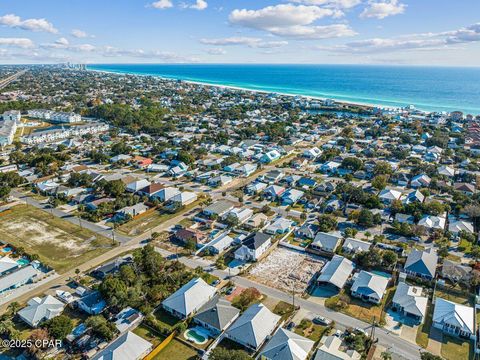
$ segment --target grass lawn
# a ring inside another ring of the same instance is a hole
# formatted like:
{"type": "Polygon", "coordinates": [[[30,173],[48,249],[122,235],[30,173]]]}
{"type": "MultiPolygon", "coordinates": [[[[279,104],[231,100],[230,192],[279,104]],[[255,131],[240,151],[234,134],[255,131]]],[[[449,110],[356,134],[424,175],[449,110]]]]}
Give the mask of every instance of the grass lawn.
{"type": "Polygon", "coordinates": [[[275,307],[273,311],[273,313],[282,316],[281,320],[284,321],[294,312],[294,308],[293,305],[283,301],[280,301],[275,307]]]}
{"type": "Polygon", "coordinates": [[[423,323],[418,327],[416,338],[416,343],[420,346],[424,348],[427,348],[429,339],[429,335],[432,324],[433,309],[433,305],[429,303],[428,307],[427,308],[425,319],[423,323]]]}
{"type": "Polygon", "coordinates": [[[158,211],[154,211],[145,216],[141,216],[135,219],[129,221],[122,225],[117,228],[118,231],[127,235],[138,235],[144,233],[149,230],[152,229],[166,221],[190,210],[191,210],[200,204],[204,199],[200,199],[188,205],[184,208],[178,212],[173,214],[167,213],[161,213],[158,211]]]}
{"type": "Polygon", "coordinates": [[[211,284],[215,281],[220,279],[218,277],[213,275],[206,272],[203,272],[200,277],[201,277],[206,283],[211,284]]]}
{"type": "Polygon", "coordinates": [[[435,291],[435,296],[457,303],[465,305],[471,305],[470,300],[468,296],[457,293],[453,288],[450,292],[448,288],[445,288],[437,286],[436,290],[435,291]]]}
{"type": "Polygon", "coordinates": [[[143,324],[142,324],[133,330],[135,334],[152,343],[154,348],[160,344],[164,339],[164,337],[163,337],[156,332],[149,328],[143,324]]]}
{"type": "Polygon", "coordinates": [[[448,360],[456,360],[463,359],[467,360],[469,359],[473,359],[472,342],[462,339],[443,334],[443,340],[441,349],[441,353],[442,357],[448,360]]]}
{"type": "Polygon", "coordinates": [[[154,360],[173,360],[171,359],[179,360],[183,360],[196,359],[198,353],[193,349],[184,344],[177,339],[173,339],[158,355],[154,357],[154,360]]]}
{"type": "Polygon", "coordinates": [[[29,254],[37,254],[41,262],[51,267],[60,273],[64,272],[88,261],[113,248],[112,240],[94,233],[77,225],[56,217],[45,211],[26,205],[13,206],[10,211],[0,215],[0,238],[3,242],[8,243],[16,247],[21,247],[29,254]]]}
{"type": "Polygon", "coordinates": [[[467,253],[471,252],[472,247],[472,243],[464,239],[460,239],[459,245],[458,248],[459,250],[464,252],[467,253]]]}
{"type": "Polygon", "coordinates": [[[327,327],[318,324],[314,324],[311,320],[308,319],[304,319],[295,327],[294,332],[299,335],[306,337],[311,340],[317,342],[315,341],[319,341],[324,334],[327,328],[327,327]]]}
{"type": "Polygon", "coordinates": [[[326,299],[325,306],[334,310],[339,311],[347,315],[351,316],[368,323],[372,324],[374,317],[378,323],[379,319],[384,320],[385,314],[382,310],[384,306],[386,300],[389,296],[389,294],[385,295],[383,302],[379,305],[374,304],[365,302],[359,299],[355,298],[351,296],[344,290],[339,294],[330,298],[326,299]],[[338,307],[339,300],[346,301],[346,307],[338,307]]]}
{"type": "Polygon", "coordinates": [[[178,323],[180,320],[170,314],[161,308],[158,308],[154,313],[155,318],[164,326],[171,329],[174,325],[178,323]]]}

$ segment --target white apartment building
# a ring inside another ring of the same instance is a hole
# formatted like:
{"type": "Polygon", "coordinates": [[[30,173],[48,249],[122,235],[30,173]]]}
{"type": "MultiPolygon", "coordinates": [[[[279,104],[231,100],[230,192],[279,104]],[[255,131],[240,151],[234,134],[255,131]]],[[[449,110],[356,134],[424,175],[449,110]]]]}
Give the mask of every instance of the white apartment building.
{"type": "Polygon", "coordinates": [[[80,115],[72,112],[56,112],[51,110],[41,109],[35,109],[33,110],[28,110],[28,116],[35,118],[47,120],[54,122],[65,123],[74,123],[81,122],[82,120],[80,115]]]}
{"type": "Polygon", "coordinates": [[[93,134],[108,131],[109,128],[108,124],[101,123],[95,122],[97,123],[91,123],[84,125],[74,126],[66,128],[47,130],[43,131],[35,132],[27,136],[20,137],[22,142],[30,145],[42,143],[52,142],[65,139],[70,137],[81,136],[87,134],[93,134]]]}

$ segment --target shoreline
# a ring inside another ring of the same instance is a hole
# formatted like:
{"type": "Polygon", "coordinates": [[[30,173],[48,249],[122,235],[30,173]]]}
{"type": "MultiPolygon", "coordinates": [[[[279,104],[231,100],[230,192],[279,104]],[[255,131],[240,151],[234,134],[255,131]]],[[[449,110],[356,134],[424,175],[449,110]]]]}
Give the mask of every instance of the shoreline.
{"type": "MultiPolygon", "coordinates": [[[[270,91],[266,90],[245,88],[237,86],[220,84],[211,83],[199,81],[168,77],[160,75],[142,74],[109,70],[103,70],[88,68],[88,65],[86,70],[95,72],[120,75],[145,76],[157,77],[164,80],[173,81],[180,81],[189,84],[216,87],[222,89],[229,89],[242,91],[255,93],[270,94],[277,94],[282,96],[297,97],[308,99],[321,100],[331,99],[336,102],[343,105],[355,106],[371,108],[372,111],[377,108],[388,110],[398,110],[402,109],[402,106],[390,106],[378,104],[349,101],[336,99],[335,97],[324,97],[299,94],[287,93],[276,91],[270,91]]],[[[423,112],[427,114],[432,112],[419,109],[415,107],[416,110],[423,112]]]]}

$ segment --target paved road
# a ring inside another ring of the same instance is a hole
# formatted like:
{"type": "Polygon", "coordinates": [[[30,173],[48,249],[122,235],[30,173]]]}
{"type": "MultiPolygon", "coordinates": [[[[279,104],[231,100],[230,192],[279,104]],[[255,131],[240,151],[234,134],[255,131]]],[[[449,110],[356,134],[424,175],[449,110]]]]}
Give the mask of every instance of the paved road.
{"type": "Polygon", "coordinates": [[[46,211],[52,215],[63,219],[69,222],[87,229],[95,233],[111,239],[114,239],[119,242],[123,244],[131,240],[132,238],[121,234],[109,228],[102,227],[94,223],[89,222],[67,213],[59,209],[55,208],[49,208],[48,205],[18,191],[12,189],[11,195],[23,201],[28,205],[33,206],[39,209],[46,211]]]}
{"type": "MultiPolygon", "coordinates": [[[[326,317],[335,321],[336,327],[342,330],[348,327],[356,327],[361,328],[369,332],[371,329],[371,325],[359,320],[338,312],[333,311],[315,302],[296,296],[294,300],[295,304],[303,309],[318,315],[326,317]]],[[[377,327],[375,330],[375,335],[379,340],[379,344],[390,349],[391,352],[399,355],[406,359],[420,359],[420,347],[402,338],[395,334],[389,332],[382,328],[377,327]]],[[[269,297],[292,304],[293,300],[292,294],[289,294],[277,289],[266,286],[240,276],[233,276],[229,279],[242,287],[255,287],[260,291],[269,297]]],[[[229,276],[228,271],[214,269],[214,265],[210,262],[198,257],[189,258],[180,256],[179,261],[191,268],[201,267],[218,277],[227,280],[229,276]]],[[[165,257],[174,256],[174,254],[164,249],[157,248],[155,249],[165,257]]]]}
{"type": "Polygon", "coordinates": [[[2,89],[21,76],[26,73],[26,70],[22,70],[6,78],[0,80],[0,89],[2,89]]]}

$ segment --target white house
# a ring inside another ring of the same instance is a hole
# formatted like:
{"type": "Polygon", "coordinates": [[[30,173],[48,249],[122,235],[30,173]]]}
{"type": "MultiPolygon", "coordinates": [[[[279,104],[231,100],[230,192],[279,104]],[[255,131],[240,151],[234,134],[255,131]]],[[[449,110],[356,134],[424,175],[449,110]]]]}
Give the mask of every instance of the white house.
{"type": "Polygon", "coordinates": [[[22,309],[17,313],[20,318],[31,327],[36,328],[40,323],[44,321],[49,320],[59,315],[63,312],[65,305],[64,303],[58,300],[50,295],[48,295],[43,298],[35,297],[29,300],[26,307],[22,309]]]}
{"type": "Polygon", "coordinates": [[[385,277],[378,275],[362,270],[357,274],[354,282],[352,286],[351,291],[352,296],[359,298],[364,301],[371,302],[377,304],[381,303],[382,299],[385,294],[388,285],[389,279],[385,277]]]}
{"type": "Polygon", "coordinates": [[[249,307],[227,330],[225,333],[226,337],[254,351],[258,350],[270,334],[274,331],[277,324],[281,317],[272,313],[269,309],[262,304],[254,304],[249,307]]]}
{"type": "Polygon", "coordinates": [[[236,259],[243,261],[255,261],[259,259],[271,245],[271,236],[260,232],[252,233],[242,240],[242,244],[240,248],[236,250],[234,254],[236,259]]]}
{"type": "Polygon", "coordinates": [[[181,319],[185,319],[197,311],[216,294],[216,288],[207,284],[202,278],[196,278],[191,280],[162,302],[162,307],[171,314],[181,319]]]}
{"type": "Polygon", "coordinates": [[[432,320],[433,322],[433,326],[448,334],[469,338],[475,338],[474,308],[469,306],[459,304],[437,297],[435,299],[435,306],[432,320]]]}

